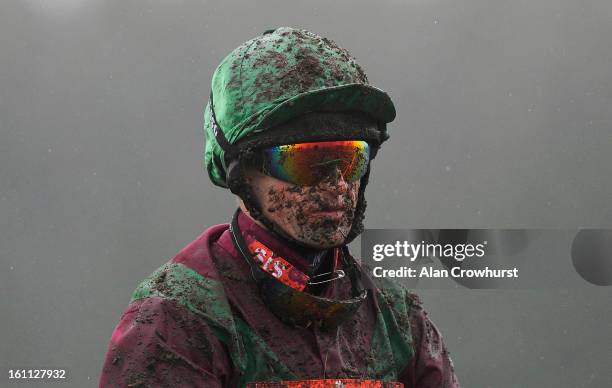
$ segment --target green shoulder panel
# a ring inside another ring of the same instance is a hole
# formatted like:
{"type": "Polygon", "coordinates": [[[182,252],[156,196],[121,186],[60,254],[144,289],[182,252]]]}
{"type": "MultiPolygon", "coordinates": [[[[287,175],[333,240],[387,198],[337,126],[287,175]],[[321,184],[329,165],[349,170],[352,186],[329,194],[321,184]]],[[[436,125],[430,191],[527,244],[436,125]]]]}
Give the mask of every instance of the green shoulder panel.
{"type": "Polygon", "coordinates": [[[146,278],[133,293],[130,303],[136,300],[151,297],[160,297],[174,300],[178,303],[206,321],[217,337],[228,347],[232,359],[239,370],[244,370],[247,364],[246,355],[242,342],[238,336],[235,323],[230,306],[221,283],[217,280],[204,277],[197,272],[179,263],[166,263],[146,278]]]}
{"type": "Polygon", "coordinates": [[[239,386],[244,386],[248,381],[295,379],[296,377],[278,358],[262,338],[251,329],[246,322],[233,315],[222,284],[217,280],[204,277],[195,271],[181,264],[175,263],[167,263],[148,276],[137,288],[132,295],[131,302],[148,297],[160,297],[174,300],[178,303],[206,321],[219,339],[229,347],[230,356],[241,374],[239,386]]]}
{"type": "Polygon", "coordinates": [[[368,374],[384,380],[397,380],[415,354],[409,318],[412,306],[410,292],[399,285],[386,279],[375,279],[376,290],[373,291],[378,302],[377,321],[371,347],[371,361],[368,374]],[[393,364],[387,361],[393,359],[393,364]]]}

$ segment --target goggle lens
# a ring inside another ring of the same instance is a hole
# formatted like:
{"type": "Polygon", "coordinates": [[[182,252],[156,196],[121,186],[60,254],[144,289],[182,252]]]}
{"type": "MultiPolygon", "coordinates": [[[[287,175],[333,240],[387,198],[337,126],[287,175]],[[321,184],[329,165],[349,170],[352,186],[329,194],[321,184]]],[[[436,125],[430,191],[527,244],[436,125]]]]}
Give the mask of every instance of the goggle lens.
{"type": "Polygon", "coordinates": [[[271,176],[294,184],[310,186],[320,182],[339,171],[346,182],[353,182],[362,178],[367,170],[370,156],[368,142],[360,140],[351,140],[347,141],[335,141],[313,142],[275,146],[264,150],[264,173],[271,176]]]}

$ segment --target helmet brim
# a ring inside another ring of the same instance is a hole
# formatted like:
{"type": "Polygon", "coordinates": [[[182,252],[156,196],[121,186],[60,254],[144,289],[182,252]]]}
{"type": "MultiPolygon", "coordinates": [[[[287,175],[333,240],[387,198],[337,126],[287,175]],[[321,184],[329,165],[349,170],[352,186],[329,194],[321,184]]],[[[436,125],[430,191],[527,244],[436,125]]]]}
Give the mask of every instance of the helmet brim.
{"type": "Polygon", "coordinates": [[[284,144],[291,140],[296,141],[343,139],[352,138],[361,138],[365,140],[375,141],[378,145],[388,138],[386,131],[386,125],[380,125],[375,128],[347,128],[343,132],[333,131],[323,128],[312,130],[307,133],[273,133],[270,129],[302,115],[313,112],[338,112],[357,111],[365,114],[377,122],[385,124],[392,121],[396,115],[395,107],[388,94],[377,88],[362,84],[348,84],[302,93],[280,103],[260,117],[255,127],[246,138],[238,140],[235,144],[240,148],[247,146],[258,146],[269,145],[273,143],[284,144]]]}
{"type": "Polygon", "coordinates": [[[356,83],[320,89],[299,94],[279,104],[273,109],[264,115],[257,131],[274,126],[305,113],[321,111],[330,112],[349,111],[353,110],[365,113],[377,120],[386,123],[393,121],[396,115],[396,111],[393,102],[387,93],[373,86],[356,83]]]}

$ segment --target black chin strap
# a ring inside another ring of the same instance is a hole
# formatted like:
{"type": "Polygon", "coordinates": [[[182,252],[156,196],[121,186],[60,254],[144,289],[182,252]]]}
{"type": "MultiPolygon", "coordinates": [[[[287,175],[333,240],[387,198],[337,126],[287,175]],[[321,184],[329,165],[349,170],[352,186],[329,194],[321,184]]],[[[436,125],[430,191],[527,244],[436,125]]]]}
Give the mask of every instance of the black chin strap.
{"type": "Polygon", "coordinates": [[[259,287],[264,277],[263,271],[255,265],[254,258],[255,254],[250,253],[238,225],[238,216],[240,212],[240,209],[237,209],[233,216],[229,229],[231,234],[234,245],[240,254],[250,267],[251,271],[251,275],[259,287]]]}

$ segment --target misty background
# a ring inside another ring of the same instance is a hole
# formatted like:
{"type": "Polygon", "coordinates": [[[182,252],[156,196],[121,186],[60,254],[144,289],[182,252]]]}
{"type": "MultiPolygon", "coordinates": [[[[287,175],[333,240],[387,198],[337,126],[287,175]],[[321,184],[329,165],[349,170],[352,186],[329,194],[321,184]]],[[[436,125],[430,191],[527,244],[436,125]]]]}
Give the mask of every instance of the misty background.
{"type": "MultiPolygon", "coordinates": [[[[389,126],[391,137],[375,160],[368,190],[367,228],[549,228],[612,227],[612,44],[612,3],[605,1],[454,1],[400,0],[374,1],[201,1],[5,0],[0,7],[0,386],[95,386],[111,334],[138,283],[211,225],[228,222],[236,205],[231,193],[212,185],[202,167],[202,110],[210,92],[211,75],[218,64],[235,46],[278,25],[300,27],[328,37],[349,50],[366,71],[371,83],[390,93],[399,115],[389,126]],[[67,381],[8,380],[8,369],[67,369],[67,381]]],[[[432,319],[443,333],[463,387],[612,387],[612,288],[586,284],[560,289],[536,290],[418,290],[432,319]]]]}

